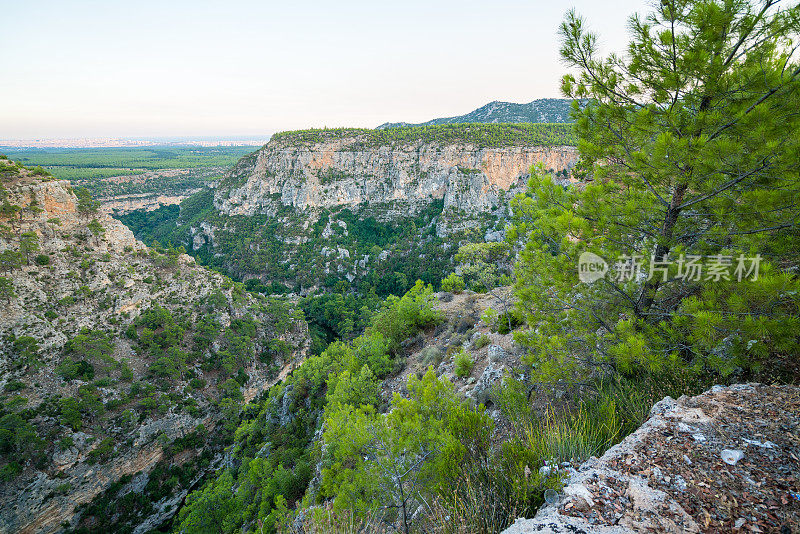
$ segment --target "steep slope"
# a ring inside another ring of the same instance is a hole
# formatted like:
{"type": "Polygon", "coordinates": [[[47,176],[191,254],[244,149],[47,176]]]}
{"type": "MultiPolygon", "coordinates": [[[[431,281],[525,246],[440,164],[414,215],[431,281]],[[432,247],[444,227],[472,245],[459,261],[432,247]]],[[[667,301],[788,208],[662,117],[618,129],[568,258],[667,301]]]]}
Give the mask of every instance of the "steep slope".
{"type": "Polygon", "coordinates": [[[503,228],[506,215],[504,198],[526,183],[532,166],[538,163],[567,180],[577,158],[571,127],[567,125],[482,125],[478,124],[383,130],[313,130],[276,134],[266,146],[240,161],[223,179],[213,196],[213,209],[200,213],[182,208],[181,221],[185,233],[171,240],[185,243],[194,253],[238,276],[286,284],[288,289],[303,291],[339,281],[352,284],[375,272],[374,286],[400,272],[408,278],[398,292],[404,292],[417,277],[436,284],[447,269],[452,255],[468,233],[471,240],[482,240],[503,228]],[[402,264],[413,259],[416,265],[402,264]]]}
{"type": "Polygon", "coordinates": [[[123,224],[98,211],[97,202],[72,190],[69,184],[0,160],[0,266],[5,274],[0,279],[0,385],[3,402],[0,415],[1,532],[55,532],[63,526],[147,530],[168,519],[189,489],[214,465],[237,423],[242,404],[259,394],[300,362],[308,346],[307,325],[291,305],[253,296],[219,274],[196,265],[193,259],[177,250],[153,250],[141,244],[123,224]]]}
{"type": "Polygon", "coordinates": [[[528,103],[516,103],[496,101],[491,102],[468,113],[460,116],[433,119],[419,124],[413,124],[402,122],[381,124],[377,129],[381,129],[412,126],[422,126],[467,123],[564,123],[571,122],[569,115],[571,103],[570,99],[549,98],[547,99],[538,99],[528,103]]]}

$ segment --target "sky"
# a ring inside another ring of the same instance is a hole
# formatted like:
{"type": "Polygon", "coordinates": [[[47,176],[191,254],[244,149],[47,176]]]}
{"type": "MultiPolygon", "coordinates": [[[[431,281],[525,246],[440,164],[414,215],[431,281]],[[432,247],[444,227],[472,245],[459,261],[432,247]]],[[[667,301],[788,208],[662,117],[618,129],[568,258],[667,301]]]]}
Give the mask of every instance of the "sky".
{"type": "Polygon", "coordinates": [[[335,2],[250,0],[207,1],[199,0],[1,1],[4,23],[0,38],[0,139],[121,136],[204,136],[263,135],[286,129],[345,126],[372,127],[387,121],[421,122],[432,118],[464,114],[493,100],[527,102],[537,98],[560,97],[559,80],[567,68],[559,61],[557,28],[567,10],[573,7],[585,17],[606,51],[622,51],[627,41],[627,17],[647,11],[647,0],[616,0],[612,5],[594,0],[542,1],[495,0],[491,1],[407,0],[400,2],[341,0],[335,2]]]}

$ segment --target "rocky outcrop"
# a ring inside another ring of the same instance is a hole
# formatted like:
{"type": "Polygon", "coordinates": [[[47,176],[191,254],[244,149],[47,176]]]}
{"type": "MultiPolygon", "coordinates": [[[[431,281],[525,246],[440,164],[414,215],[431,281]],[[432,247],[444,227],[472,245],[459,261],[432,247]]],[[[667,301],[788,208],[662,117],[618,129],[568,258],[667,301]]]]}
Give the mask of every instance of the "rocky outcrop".
{"type": "Polygon", "coordinates": [[[143,193],[139,194],[123,195],[107,198],[100,198],[103,209],[118,216],[127,214],[137,210],[152,211],[164,206],[173,205],[178,205],[187,198],[200,191],[200,188],[191,188],[184,191],[180,194],[173,194],[143,193]]]}
{"type": "Polygon", "coordinates": [[[800,452],[800,388],[792,386],[770,386],[747,384],[728,387],[716,386],[702,395],[674,400],[668,397],[654,406],[647,423],[599,458],[593,458],[567,476],[567,483],[560,495],[544,506],[533,519],[519,519],[502,534],[554,533],[621,534],[640,532],[688,533],[695,532],[797,532],[800,527],[800,452]]]}
{"type": "Polygon", "coordinates": [[[272,140],[262,149],[239,162],[223,181],[215,196],[215,206],[223,213],[230,215],[274,214],[281,205],[298,209],[391,204],[392,211],[404,214],[417,211],[434,200],[442,198],[445,207],[474,214],[489,211],[498,205],[502,192],[524,183],[532,166],[538,163],[555,172],[568,172],[578,159],[575,147],[514,146],[495,148],[481,148],[468,144],[453,143],[444,145],[421,141],[390,145],[363,147],[358,137],[332,139],[310,144],[291,144],[280,138],[272,140]]]}

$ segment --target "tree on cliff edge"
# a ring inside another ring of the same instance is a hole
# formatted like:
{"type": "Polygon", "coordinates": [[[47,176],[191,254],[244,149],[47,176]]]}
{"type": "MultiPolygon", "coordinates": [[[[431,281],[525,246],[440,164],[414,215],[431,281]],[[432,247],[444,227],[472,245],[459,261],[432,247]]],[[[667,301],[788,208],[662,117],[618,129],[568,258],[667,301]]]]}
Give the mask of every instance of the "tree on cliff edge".
{"type": "Polygon", "coordinates": [[[533,348],[530,360],[541,374],[553,378],[572,376],[580,369],[635,372],[643,367],[655,369],[670,361],[723,372],[762,371],[767,360],[771,365],[785,360],[798,342],[798,281],[791,268],[797,263],[800,186],[797,155],[800,145],[800,67],[797,57],[800,7],[770,0],[756,4],[745,0],[662,0],[647,17],[632,16],[627,54],[599,57],[596,36],[587,32],[584,20],[570,11],[560,29],[563,60],[578,72],[564,76],[561,87],[566,96],[591,99],[583,109],[574,108],[585,187],[566,191],[544,175],[535,175],[528,195],[514,200],[516,223],[510,235],[524,245],[518,268],[517,293],[534,329],[522,339],[533,348]],[[590,284],[578,282],[577,258],[585,251],[599,255],[612,266],[608,275],[590,284]],[[689,261],[704,265],[706,271],[686,273],[689,261]],[[623,276],[641,264],[639,275],[623,276]],[[758,263],[758,277],[751,270],[758,263]]]}

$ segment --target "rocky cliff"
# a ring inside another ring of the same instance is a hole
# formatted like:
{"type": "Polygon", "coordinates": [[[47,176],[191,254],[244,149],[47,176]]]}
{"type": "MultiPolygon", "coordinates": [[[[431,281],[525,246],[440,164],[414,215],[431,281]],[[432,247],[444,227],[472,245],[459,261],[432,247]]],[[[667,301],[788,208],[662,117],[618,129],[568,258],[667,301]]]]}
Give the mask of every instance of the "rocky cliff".
{"type": "Polygon", "coordinates": [[[444,209],[474,214],[488,212],[497,207],[502,193],[525,183],[533,165],[540,164],[554,172],[567,174],[576,163],[577,153],[573,146],[534,146],[530,145],[487,147],[456,141],[444,143],[422,139],[399,143],[364,146],[365,140],[358,134],[345,137],[324,138],[312,143],[295,143],[292,138],[277,137],[256,153],[241,160],[225,178],[215,197],[215,206],[223,213],[231,215],[275,214],[281,204],[299,209],[391,204],[394,214],[415,213],[434,200],[444,200],[444,209]]]}
{"type": "Polygon", "coordinates": [[[215,462],[236,424],[242,404],[258,395],[300,362],[308,347],[308,327],[291,305],[252,296],[223,276],[195,264],[194,259],[176,250],[155,250],[144,246],[124,225],[98,210],[98,205],[89,198],[76,196],[70,185],[0,159],[0,302],[0,507],[0,532],[40,533],[80,527],[103,529],[155,527],[174,513],[174,506],[215,462]],[[128,494],[142,495],[106,509],[111,498],[116,502],[128,494]]]}
{"type": "Polygon", "coordinates": [[[667,398],[653,406],[648,422],[599,458],[590,459],[579,470],[565,471],[566,485],[560,495],[554,497],[531,519],[520,519],[502,534],[554,533],[623,534],[639,532],[688,533],[711,532],[797,532],[800,527],[800,454],[800,389],[793,386],[767,386],[756,384],[742,384],[729,387],[717,386],[697,397],[667,398]]]}
{"type": "Polygon", "coordinates": [[[178,194],[167,194],[147,193],[124,195],[108,198],[100,198],[102,209],[117,216],[124,215],[136,211],[152,211],[164,206],[178,205],[184,200],[192,195],[201,191],[200,187],[186,190],[178,194]]]}

